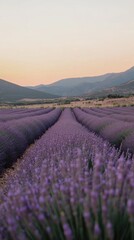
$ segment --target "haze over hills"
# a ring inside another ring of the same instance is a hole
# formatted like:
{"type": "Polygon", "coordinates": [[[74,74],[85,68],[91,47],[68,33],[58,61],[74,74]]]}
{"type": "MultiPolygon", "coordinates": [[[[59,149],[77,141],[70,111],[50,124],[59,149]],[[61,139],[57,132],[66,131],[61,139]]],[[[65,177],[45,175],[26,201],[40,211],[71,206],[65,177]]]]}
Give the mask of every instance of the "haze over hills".
{"type": "Polygon", "coordinates": [[[55,98],[59,96],[67,97],[78,96],[101,96],[113,93],[120,94],[134,94],[134,67],[131,68],[124,72],[118,73],[109,73],[104,75],[92,77],[72,78],[71,78],[60,80],[52,84],[48,85],[40,85],[33,87],[23,87],[9,82],[4,80],[0,80],[0,102],[12,102],[19,101],[25,99],[40,99],[55,98]]]}
{"type": "Polygon", "coordinates": [[[95,98],[100,97],[105,97],[109,95],[118,95],[122,96],[134,94],[134,80],[130,81],[129,81],[125,83],[118,85],[120,86],[109,87],[111,88],[106,88],[101,90],[90,92],[90,94],[88,93],[84,95],[87,97],[91,97],[95,98]]]}
{"type": "MultiPolygon", "coordinates": [[[[124,85],[121,85],[128,82],[134,80],[134,66],[126,71],[118,73],[110,73],[98,76],[91,77],[73,78],[64,79],[57,81],[52,84],[46,85],[39,85],[34,87],[30,87],[30,88],[43,92],[49,92],[47,93],[63,96],[82,96],[86,94],[92,94],[97,91],[102,91],[112,87],[120,86],[120,88],[124,89],[124,85]]],[[[129,89],[129,85],[128,83],[128,87],[129,89]]]]}
{"type": "Polygon", "coordinates": [[[8,102],[17,101],[23,99],[41,99],[50,98],[54,98],[55,96],[51,94],[43,92],[40,92],[36,90],[31,89],[17,85],[4,80],[1,80],[0,78],[0,102],[8,102]]]}
{"type": "Polygon", "coordinates": [[[115,87],[108,89],[115,93],[118,94],[132,94],[130,93],[134,94],[134,80],[130,80],[132,81],[129,81],[120,85],[116,87],[115,87]]]}

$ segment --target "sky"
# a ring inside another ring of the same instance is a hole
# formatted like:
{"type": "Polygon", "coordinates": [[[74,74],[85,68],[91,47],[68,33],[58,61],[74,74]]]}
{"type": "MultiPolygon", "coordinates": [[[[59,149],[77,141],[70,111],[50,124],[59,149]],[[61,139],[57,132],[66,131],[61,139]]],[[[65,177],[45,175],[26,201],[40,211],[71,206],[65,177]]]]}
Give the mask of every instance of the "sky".
{"type": "Polygon", "coordinates": [[[0,79],[4,79],[23,86],[29,86],[41,84],[48,84],[64,78],[90,76],[103,74],[109,72],[118,72],[126,70],[134,65],[134,0],[0,0],[0,79]]]}

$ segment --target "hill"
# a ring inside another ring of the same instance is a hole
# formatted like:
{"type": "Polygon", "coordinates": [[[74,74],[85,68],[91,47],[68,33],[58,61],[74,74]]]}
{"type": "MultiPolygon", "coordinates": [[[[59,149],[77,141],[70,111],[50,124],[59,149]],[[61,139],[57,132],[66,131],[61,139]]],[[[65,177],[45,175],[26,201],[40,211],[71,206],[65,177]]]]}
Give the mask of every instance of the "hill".
{"type": "Polygon", "coordinates": [[[42,92],[35,90],[24,87],[11,83],[7,81],[3,80],[0,79],[0,102],[11,102],[21,100],[26,98],[27,99],[39,99],[52,98],[57,97],[53,95],[48,93],[42,92]]]}
{"type": "Polygon", "coordinates": [[[76,78],[72,78],[64,79],[58,81],[52,84],[46,85],[40,85],[33,87],[30,88],[34,89],[44,92],[44,91],[49,93],[51,94],[63,96],[82,96],[86,94],[92,94],[97,91],[102,91],[106,89],[108,89],[112,87],[119,86],[133,80],[134,78],[134,66],[126,71],[118,73],[110,73],[103,75],[91,77],[76,78]]]}
{"type": "Polygon", "coordinates": [[[116,86],[109,88],[108,88],[98,91],[91,92],[89,95],[88,93],[84,95],[87,97],[95,97],[93,98],[104,97],[109,95],[113,96],[111,95],[115,96],[113,95],[117,96],[115,95],[119,96],[123,96],[134,95],[134,80],[130,80],[132,81],[129,81],[125,83],[118,85],[120,86],[116,86]]]}
{"type": "Polygon", "coordinates": [[[125,83],[120,85],[121,86],[119,86],[115,88],[119,91],[123,91],[128,92],[129,91],[130,92],[134,92],[134,80],[130,81],[129,81],[125,83]]]}
{"type": "Polygon", "coordinates": [[[134,80],[130,80],[132,81],[129,81],[118,86],[108,89],[108,90],[114,92],[112,93],[123,95],[134,94],[134,80]]]}

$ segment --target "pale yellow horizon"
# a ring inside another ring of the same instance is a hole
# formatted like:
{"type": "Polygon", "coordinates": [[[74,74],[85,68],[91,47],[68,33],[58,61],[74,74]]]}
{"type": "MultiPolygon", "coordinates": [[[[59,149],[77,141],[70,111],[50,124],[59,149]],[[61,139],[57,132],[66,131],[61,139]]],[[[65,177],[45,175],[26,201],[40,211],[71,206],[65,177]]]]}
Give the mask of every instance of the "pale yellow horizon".
{"type": "MultiPolygon", "coordinates": [[[[22,79],[20,78],[19,80],[17,74],[14,75],[10,76],[10,74],[6,74],[1,77],[0,78],[1,79],[8,81],[12,83],[17,84],[21,86],[34,86],[42,84],[47,85],[47,84],[51,84],[57,81],[68,78],[74,78],[85,77],[89,77],[103,75],[109,73],[118,73],[123,72],[133,67],[132,65],[128,65],[128,67],[125,66],[123,69],[122,65],[120,68],[116,66],[116,67],[111,68],[107,68],[107,70],[99,69],[100,71],[97,72],[96,69],[95,69],[91,71],[87,71],[87,75],[85,70],[83,73],[84,74],[78,74],[79,71],[76,71],[76,74],[73,72],[69,74],[65,73],[66,74],[57,74],[57,78],[56,75],[51,77],[50,75],[48,78],[49,80],[44,81],[43,79],[41,80],[40,81],[36,78],[29,76],[27,80],[27,76],[25,77],[25,81],[22,79]],[[31,82],[30,80],[31,78],[31,82]]],[[[41,79],[41,77],[39,78],[41,79]]]]}
{"type": "Polygon", "coordinates": [[[49,84],[64,78],[92,76],[100,75],[111,72],[122,72],[134,66],[134,16],[133,12],[134,6],[134,1],[130,0],[115,0],[111,1],[103,0],[66,0],[49,1],[41,0],[25,0],[21,1],[15,0],[0,0],[0,29],[1,33],[0,42],[0,79],[4,79],[23,86],[32,86],[42,84],[49,84]]]}

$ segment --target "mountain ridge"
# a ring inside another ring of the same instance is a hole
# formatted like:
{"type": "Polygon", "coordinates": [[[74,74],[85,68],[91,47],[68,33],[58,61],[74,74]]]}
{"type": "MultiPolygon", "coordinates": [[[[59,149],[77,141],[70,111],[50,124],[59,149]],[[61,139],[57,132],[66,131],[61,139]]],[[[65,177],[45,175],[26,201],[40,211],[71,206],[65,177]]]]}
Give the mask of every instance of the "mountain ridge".
{"type": "Polygon", "coordinates": [[[125,71],[117,73],[107,73],[102,75],[89,77],[72,78],[68,78],[62,79],[51,84],[47,85],[45,85],[41,84],[30,88],[40,91],[45,91],[52,94],[60,95],[64,97],[69,96],[80,96],[84,95],[88,93],[92,93],[95,91],[99,91],[104,89],[109,88],[116,86],[118,86],[126,82],[134,79],[134,66],[125,71]]]}
{"type": "Polygon", "coordinates": [[[18,85],[10,82],[6,80],[0,79],[0,101],[3,102],[17,101],[21,100],[25,98],[34,99],[41,99],[50,98],[54,98],[54,95],[48,93],[42,92],[32,89],[31,89],[24,87],[18,85]]]}

